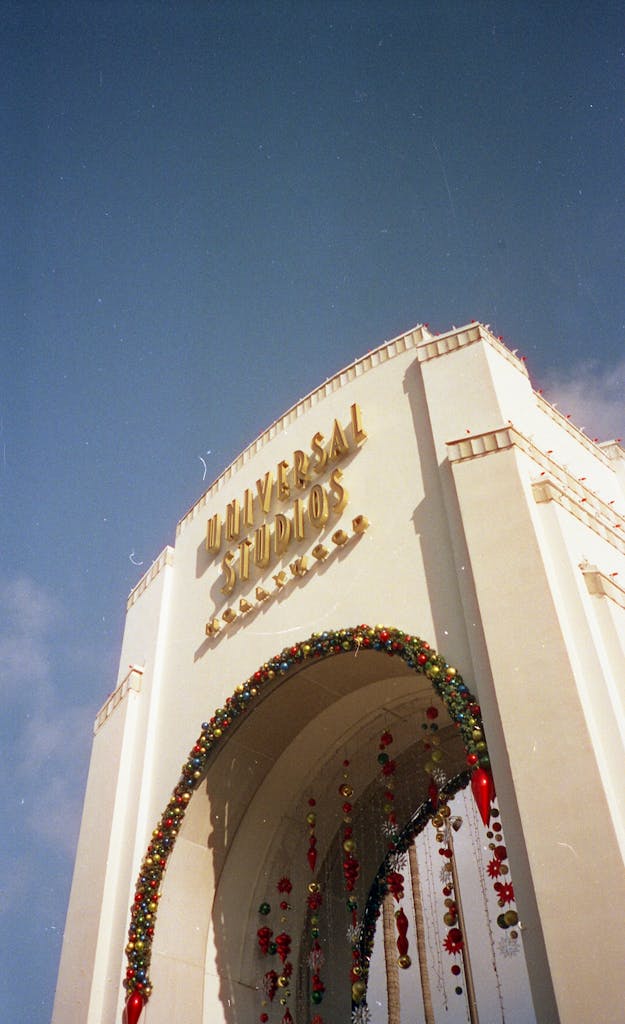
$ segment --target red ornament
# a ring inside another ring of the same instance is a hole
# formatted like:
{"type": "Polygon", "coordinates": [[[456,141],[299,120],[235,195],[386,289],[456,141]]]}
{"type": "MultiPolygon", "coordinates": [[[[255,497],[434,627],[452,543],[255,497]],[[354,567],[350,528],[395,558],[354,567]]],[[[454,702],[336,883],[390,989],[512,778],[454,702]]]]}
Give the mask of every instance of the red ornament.
{"type": "Polygon", "coordinates": [[[434,811],[438,810],[439,798],[439,792],[438,787],[434,779],[430,777],[428,788],[428,796],[431,803],[434,811]]]}
{"type": "Polygon", "coordinates": [[[307,897],[307,906],[312,913],[316,912],[322,904],[322,896],[321,892],[317,891],[318,892],[310,893],[307,897]]]}
{"type": "Polygon", "coordinates": [[[487,872],[490,878],[495,878],[502,874],[501,873],[501,862],[495,857],[488,862],[487,868],[487,872]]]}
{"type": "Polygon", "coordinates": [[[494,888],[498,895],[500,903],[503,904],[512,903],[514,900],[514,891],[512,883],[507,883],[495,882],[494,888]]]}
{"type": "Polygon", "coordinates": [[[402,907],[401,909],[395,912],[396,923],[398,932],[398,936],[396,943],[398,951],[401,956],[405,956],[408,952],[409,945],[407,937],[408,924],[408,920],[402,907]]]}
{"type": "Polygon", "coordinates": [[[126,1002],[123,1017],[123,1024],[137,1024],[143,1008],[144,1003],[142,995],[136,991],[131,993],[126,1002]]]}
{"type": "Polygon", "coordinates": [[[471,787],[474,798],[484,825],[488,827],[490,820],[490,807],[493,790],[492,776],[484,768],[477,768],[473,773],[471,777],[471,787]]]}
{"type": "Polygon", "coordinates": [[[257,932],[259,947],[264,956],[268,954],[270,941],[273,934],[272,930],[266,926],[262,926],[257,932]]]}
{"type": "Polygon", "coordinates": [[[404,878],[402,874],[398,872],[389,872],[386,879],[388,888],[396,902],[398,902],[404,897],[404,891],[403,887],[404,883],[404,878]]]}
{"type": "Polygon", "coordinates": [[[263,990],[269,1000],[273,1001],[277,988],[278,975],[275,970],[270,970],[264,975],[262,984],[263,990]]]}
{"type": "Polygon", "coordinates": [[[276,936],[275,940],[278,954],[283,964],[289,955],[291,944],[291,936],[284,932],[276,936]]]}
{"type": "Polygon", "coordinates": [[[462,950],[463,946],[463,937],[462,932],[458,927],[454,927],[449,930],[446,938],[443,944],[445,949],[450,955],[454,955],[462,950]]]}

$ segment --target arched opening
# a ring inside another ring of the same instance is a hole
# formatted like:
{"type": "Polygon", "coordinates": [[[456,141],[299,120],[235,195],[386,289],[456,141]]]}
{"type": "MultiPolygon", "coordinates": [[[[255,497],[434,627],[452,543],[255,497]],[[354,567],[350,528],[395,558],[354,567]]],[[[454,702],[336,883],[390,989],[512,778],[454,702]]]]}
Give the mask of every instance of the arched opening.
{"type": "Polygon", "coordinates": [[[395,629],[363,626],[315,635],[286,649],[258,669],[202,727],[169,803],[155,829],[141,868],[129,931],[126,1017],[133,1024],[150,996],[156,1018],[230,1024],[246,1021],[294,1019],[330,1022],[346,1018],[362,1004],[365,1019],[367,966],[362,925],[371,887],[388,852],[390,833],[372,825],[395,822],[398,838],[421,806],[430,817],[437,768],[440,791],[467,783],[469,771],[480,771],[487,780],[489,763],[479,708],[458,673],[424,642],[395,629]],[[275,972],[277,989],[272,1000],[258,989],[260,980],[275,972]],[[393,781],[379,738],[392,735],[393,781]],[[323,970],[314,970],[315,939],[328,953],[323,970]],[[290,948],[284,958],[271,946],[285,934],[290,948]],[[311,884],[322,892],[322,904],[311,902],[311,884]],[[362,950],[361,961],[355,964],[355,946],[362,950]],[[347,884],[349,872],[356,874],[351,890],[347,884]],[[351,928],[350,941],[336,941],[351,928]],[[324,989],[316,1002],[320,977],[324,989]]]}

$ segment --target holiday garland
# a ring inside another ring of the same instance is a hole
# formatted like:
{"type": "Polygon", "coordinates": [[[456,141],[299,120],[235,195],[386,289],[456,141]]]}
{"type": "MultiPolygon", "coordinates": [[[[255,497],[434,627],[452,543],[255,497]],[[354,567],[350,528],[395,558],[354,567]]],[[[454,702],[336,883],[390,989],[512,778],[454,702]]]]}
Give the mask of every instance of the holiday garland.
{"type": "Polygon", "coordinates": [[[152,836],[141,866],[132,907],[126,952],[128,963],[124,985],[129,993],[124,1013],[125,1024],[136,1024],[152,990],[149,974],[153,937],[163,877],[190,799],[204,777],[210,759],[226,733],[254,704],[260,694],[276,680],[308,661],[368,649],[399,657],[411,668],[427,677],[444,704],[452,721],[459,729],[467,754],[467,761],[479,780],[477,787],[484,806],[490,791],[486,783],[490,778],[490,763],[483,731],[480,708],[459,674],[425,641],[390,627],[361,625],[351,628],[314,634],[306,640],[285,649],[264,664],[236,690],[201,728],[201,733],[183,765],[179,780],[152,836]]]}

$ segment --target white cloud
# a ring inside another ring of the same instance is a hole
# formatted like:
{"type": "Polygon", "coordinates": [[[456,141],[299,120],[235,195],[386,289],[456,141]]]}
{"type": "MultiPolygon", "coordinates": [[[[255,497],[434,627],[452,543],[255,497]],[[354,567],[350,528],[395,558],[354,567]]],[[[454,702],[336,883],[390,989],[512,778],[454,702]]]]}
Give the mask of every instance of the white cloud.
{"type": "Polygon", "coordinates": [[[47,592],[28,577],[20,577],[13,580],[0,582],[0,696],[4,702],[23,696],[25,692],[43,694],[49,683],[51,673],[50,654],[50,630],[60,619],[60,607],[47,592]]]}
{"type": "Polygon", "coordinates": [[[72,700],[66,681],[84,652],[73,649],[76,643],[67,625],[62,602],[29,577],[0,581],[0,697],[3,701],[2,741],[6,759],[11,765],[15,783],[11,798],[19,794],[17,814],[10,815],[24,837],[30,837],[44,857],[46,849],[69,856],[74,853],[83,797],[84,777],[92,734],[94,707],[72,700]]]}
{"type": "Polygon", "coordinates": [[[573,423],[584,429],[588,437],[597,437],[603,441],[625,436],[625,358],[611,368],[591,360],[555,371],[544,380],[544,392],[549,400],[557,403],[558,409],[566,415],[570,413],[573,423]]]}
{"type": "Polygon", "coordinates": [[[19,625],[20,630],[27,635],[37,635],[46,631],[59,617],[59,607],[50,595],[41,587],[28,577],[23,576],[16,579],[4,582],[0,587],[0,603],[5,613],[14,624],[19,625]]]}
{"type": "Polygon", "coordinates": [[[51,774],[45,773],[45,788],[33,786],[23,808],[25,821],[29,830],[42,846],[48,845],[58,851],[63,852],[71,859],[75,853],[82,808],[84,793],[82,784],[76,785],[76,772],[57,769],[51,774]]]}

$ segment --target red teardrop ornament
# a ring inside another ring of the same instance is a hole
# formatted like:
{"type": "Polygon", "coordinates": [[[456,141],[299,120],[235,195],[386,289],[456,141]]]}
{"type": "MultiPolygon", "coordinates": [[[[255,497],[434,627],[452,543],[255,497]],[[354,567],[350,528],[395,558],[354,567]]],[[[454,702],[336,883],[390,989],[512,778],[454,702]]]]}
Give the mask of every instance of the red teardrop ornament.
{"type": "Polygon", "coordinates": [[[126,1002],[123,1017],[123,1024],[137,1024],[143,1008],[144,1003],[141,994],[135,991],[131,993],[126,1002]]]}
{"type": "Polygon", "coordinates": [[[490,809],[491,799],[494,789],[491,774],[482,768],[477,768],[473,773],[471,777],[471,786],[473,795],[484,825],[488,827],[490,819],[490,809]]]}
{"type": "Polygon", "coordinates": [[[405,956],[408,951],[409,945],[407,937],[408,924],[408,920],[402,908],[395,913],[396,923],[398,934],[396,942],[397,948],[400,955],[405,956]]]}

